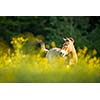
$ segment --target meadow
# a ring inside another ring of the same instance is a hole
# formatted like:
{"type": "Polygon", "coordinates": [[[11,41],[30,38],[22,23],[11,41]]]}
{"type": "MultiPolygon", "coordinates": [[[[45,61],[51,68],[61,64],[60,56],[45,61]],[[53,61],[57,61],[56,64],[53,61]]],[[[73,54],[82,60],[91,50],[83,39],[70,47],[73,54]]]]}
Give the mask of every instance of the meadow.
{"type": "MultiPolygon", "coordinates": [[[[95,55],[97,55],[97,51],[95,50],[90,51],[92,52],[88,52],[88,48],[86,47],[82,48],[81,50],[79,47],[77,51],[78,55],[78,62],[77,64],[69,65],[66,63],[65,62],[63,58],[55,59],[49,63],[47,58],[43,56],[43,52],[40,50],[36,49],[36,47],[31,43],[36,42],[36,39],[32,38],[32,36],[28,37],[29,36],[25,36],[29,38],[22,37],[24,36],[21,36],[17,37],[13,37],[11,41],[11,45],[12,44],[14,49],[12,51],[9,47],[5,50],[1,49],[2,53],[0,55],[0,82],[5,83],[95,83],[100,82],[100,58],[95,55]],[[38,52],[38,53],[36,52],[37,50],[38,52]]],[[[55,46],[54,42],[53,41],[52,45],[55,46]]]]}

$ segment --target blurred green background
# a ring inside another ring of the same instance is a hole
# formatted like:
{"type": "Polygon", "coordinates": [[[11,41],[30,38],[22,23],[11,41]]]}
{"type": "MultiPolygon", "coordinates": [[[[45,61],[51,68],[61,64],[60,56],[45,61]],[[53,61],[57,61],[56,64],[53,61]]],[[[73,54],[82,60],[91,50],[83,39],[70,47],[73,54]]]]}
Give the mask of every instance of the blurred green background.
{"type": "Polygon", "coordinates": [[[98,16],[93,16],[95,17],[89,16],[0,16],[0,82],[100,82],[100,17],[98,16]],[[75,41],[75,47],[77,51],[78,57],[78,63],[76,64],[70,65],[67,63],[70,59],[68,61],[62,58],[63,59],[55,59],[54,61],[48,62],[48,59],[46,59],[45,54],[40,48],[40,46],[37,40],[41,39],[45,42],[46,48],[50,49],[49,48],[57,46],[57,47],[61,47],[64,41],[61,39],[66,37],[73,37],[75,41]]]}
{"type": "Polygon", "coordinates": [[[77,49],[78,47],[83,48],[85,45],[90,50],[96,49],[99,57],[100,53],[100,17],[98,16],[0,16],[0,48],[5,47],[3,48],[10,47],[11,47],[10,40],[11,42],[12,37],[17,36],[21,34],[30,33],[34,35],[35,36],[41,36],[43,37],[46,44],[51,45],[49,44],[53,41],[55,42],[57,47],[61,47],[62,43],[63,43],[62,38],[65,37],[73,37],[75,40],[75,45],[77,49]]]}

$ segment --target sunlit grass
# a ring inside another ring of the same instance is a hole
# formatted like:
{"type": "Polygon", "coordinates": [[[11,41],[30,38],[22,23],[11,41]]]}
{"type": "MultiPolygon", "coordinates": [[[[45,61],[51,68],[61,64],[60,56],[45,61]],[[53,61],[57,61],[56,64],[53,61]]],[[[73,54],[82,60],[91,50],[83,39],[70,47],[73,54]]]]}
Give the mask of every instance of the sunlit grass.
{"type": "MultiPolygon", "coordinates": [[[[41,56],[42,53],[41,52],[37,54],[33,53],[34,54],[23,53],[22,48],[24,44],[22,43],[27,41],[23,38],[13,38],[13,41],[11,42],[14,46],[15,49],[14,52],[6,52],[1,56],[0,57],[0,82],[60,82],[64,83],[69,82],[100,82],[100,58],[97,58],[96,55],[97,54],[96,50],[92,50],[94,51],[90,53],[87,52],[88,49],[86,47],[83,49],[79,49],[78,52],[78,62],[77,64],[69,65],[67,64],[65,59],[63,58],[57,58],[51,61],[48,61],[48,59],[44,57],[41,56]],[[17,42],[14,42],[15,41],[17,42]]],[[[54,42],[53,45],[55,45],[54,42]]]]}

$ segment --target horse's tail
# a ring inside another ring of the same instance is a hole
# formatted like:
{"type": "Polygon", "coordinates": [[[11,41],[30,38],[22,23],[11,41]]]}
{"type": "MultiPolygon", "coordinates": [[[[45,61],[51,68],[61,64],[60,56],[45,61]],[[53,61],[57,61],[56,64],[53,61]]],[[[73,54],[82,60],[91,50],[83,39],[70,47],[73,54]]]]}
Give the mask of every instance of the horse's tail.
{"type": "Polygon", "coordinates": [[[45,44],[42,40],[38,40],[39,44],[40,42],[41,48],[42,50],[46,52],[50,51],[47,49],[46,50],[45,44]]]}

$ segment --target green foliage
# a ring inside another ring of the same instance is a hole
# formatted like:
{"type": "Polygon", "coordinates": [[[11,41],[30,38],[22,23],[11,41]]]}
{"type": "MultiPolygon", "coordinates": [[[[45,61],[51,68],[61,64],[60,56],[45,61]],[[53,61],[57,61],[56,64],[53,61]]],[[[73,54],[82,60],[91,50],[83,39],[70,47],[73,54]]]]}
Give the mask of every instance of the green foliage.
{"type": "MultiPolygon", "coordinates": [[[[78,63],[78,64],[70,66],[63,63],[63,59],[57,60],[57,58],[54,62],[48,63],[48,62],[46,58],[42,58],[38,55],[25,55],[19,54],[17,57],[16,55],[12,56],[9,60],[9,55],[8,57],[4,56],[0,57],[0,82],[100,82],[100,78],[99,80],[100,74],[100,67],[99,69],[100,63],[100,59],[95,58],[90,58],[88,61],[88,62],[81,58],[78,63]],[[3,65],[2,63],[3,61],[3,65]]],[[[87,56],[85,59],[87,58],[88,60],[87,56]]]]}
{"type": "Polygon", "coordinates": [[[91,50],[95,48],[100,56],[100,47],[99,49],[100,39],[99,40],[100,35],[99,33],[100,27],[100,19],[99,17],[95,17],[87,16],[86,17],[82,16],[44,16],[46,17],[42,16],[41,17],[37,16],[8,16],[1,16],[0,19],[0,33],[1,37],[3,37],[5,41],[6,41],[10,43],[12,37],[19,35],[19,34],[30,33],[34,34],[34,36],[41,35],[45,38],[46,45],[47,44],[51,46],[51,42],[54,41],[56,42],[56,46],[59,47],[61,47],[63,42],[62,39],[64,37],[73,37],[75,40],[75,46],[83,48],[85,46],[86,46],[91,50]]]}
{"type": "MultiPolygon", "coordinates": [[[[25,54],[24,52],[20,52],[25,50],[23,50],[26,46],[26,50],[27,48],[28,50],[27,45],[22,45],[28,42],[27,41],[27,40],[21,36],[22,37],[18,36],[20,37],[13,38],[12,43],[15,48],[13,53],[6,52],[4,55],[0,56],[0,82],[64,82],[100,82],[100,62],[100,58],[97,58],[96,55],[97,53],[95,49],[91,54],[87,53],[88,50],[86,46],[84,49],[79,49],[78,52],[78,63],[76,64],[70,65],[66,64],[66,60],[63,58],[55,59],[51,61],[48,61],[48,59],[43,57],[41,57],[41,50],[38,54],[36,53],[30,54],[32,53],[25,54]],[[25,46],[24,48],[22,47],[25,46]],[[18,52],[15,51],[17,50],[18,52]]],[[[52,45],[55,46],[54,42],[53,41],[52,45]]],[[[36,50],[35,48],[34,50],[36,50]]],[[[34,40],[34,37],[33,38],[34,40]]]]}
{"type": "Polygon", "coordinates": [[[8,49],[8,46],[6,42],[1,38],[0,39],[0,56],[4,54],[8,49]]]}
{"type": "Polygon", "coordinates": [[[91,49],[95,48],[100,56],[100,26],[98,24],[95,29],[90,33],[88,39],[89,37],[91,47],[93,48],[91,49]]]}
{"type": "Polygon", "coordinates": [[[86,16],[87,17],[81,16],[44,16],[13,16],[0,16],[0,82],[100,82],[99,76],[100,70],[100,57],[99,59],[100,53],[100,17],[96,17],[86,16]],[[48,48],[55,47],[61,47],[64,41],[63,40],[64,37],[73,37],[75,41],[75,46],[78,52],[79,59],[77,64],[71,66],[67,65],[65,65],[64,60],[65,59],[57,59],[51,63],[48,63],[47,59],[42,56],[46,55],[40,50],[40,46],[38,42],[39,39],[44,41],[46,43],[46,47],[48,48]]]}
{"type": "Polygon", "coordinates": [[[21,34],[15,37],[13,37],[11,43],[13,47],[14,51],[18,53],[19,51],[19,53],[30,54],[35,54],[39,52],[41,48],[40,43],[39,44],[38,40],[42,39],[42,36],[38,36],[36,37],[31,33],[23,33],[25,34],[21,34]]]}

